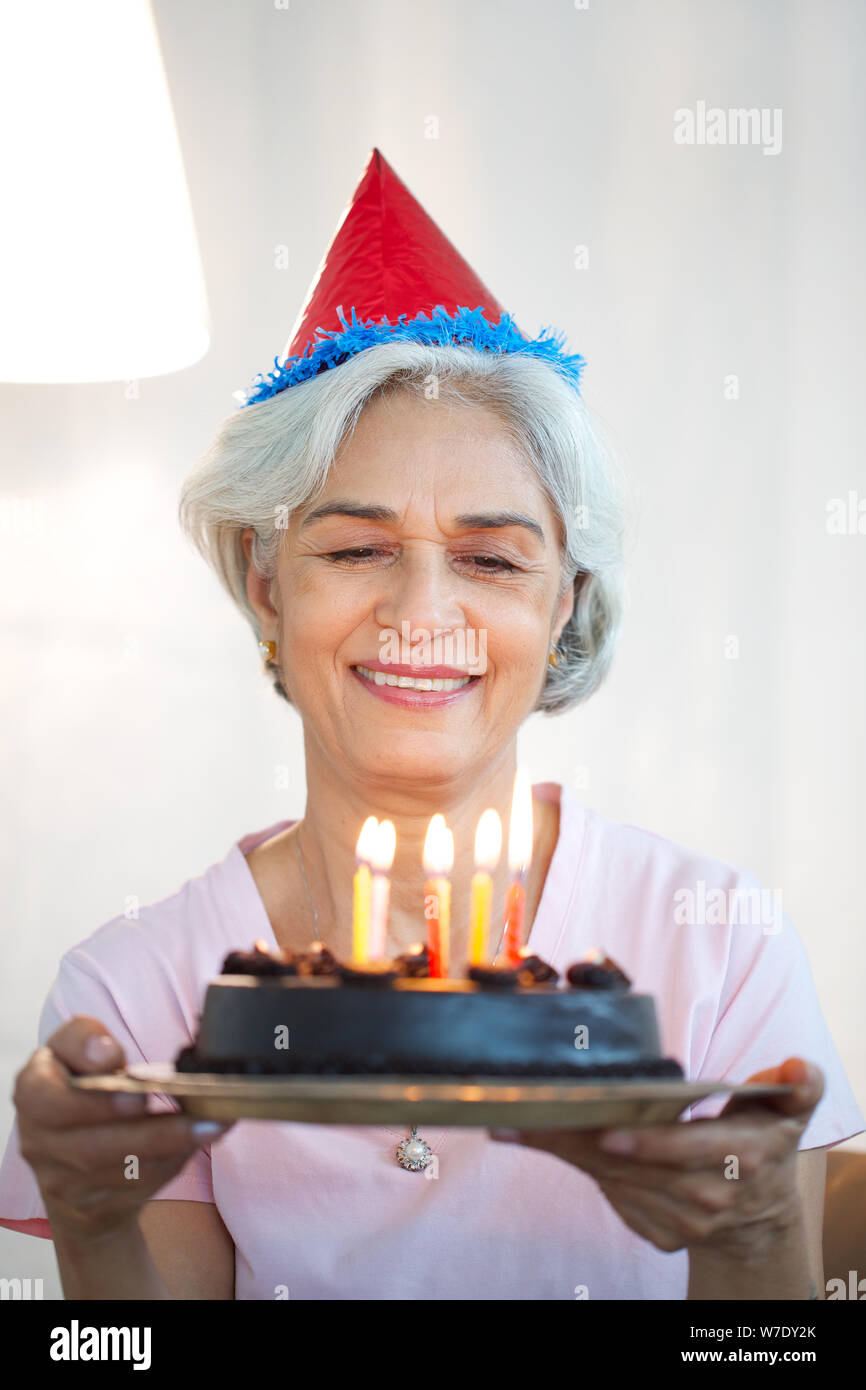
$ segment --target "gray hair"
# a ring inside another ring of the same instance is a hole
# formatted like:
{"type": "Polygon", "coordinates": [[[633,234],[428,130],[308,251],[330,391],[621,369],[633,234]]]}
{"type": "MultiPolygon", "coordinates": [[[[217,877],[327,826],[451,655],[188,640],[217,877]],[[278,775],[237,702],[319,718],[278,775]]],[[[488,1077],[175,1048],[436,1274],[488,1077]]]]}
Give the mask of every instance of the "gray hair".
{"type": "MultiPolygon", "coordinates": [[[[377,396],[398,390],[492,410],[525,454],[562,525],[560,597],[572,583],[575,591],[575,609],[562,631],[557,647],[558,665],[550,666],[536,709],[556,714],[592,695],[609,670],[622,618],[624,510],[617,465],[579,393],[547,361],[518,353],[490,353],[472,347],[399,341],[366,348],[342,364],[229,416],[183,486],[180,501],[180,525],[209,562],[259,638],[259,621],[246,595],[247,562],[242,543],[243,530],[255,528],[250,559],[257,573],[273,579],[288,523],[286,517],[309,502],[323,486],[340,445],[350,435],[364,406],[377,396]]],[[[277,670],[275,688],[288,700],[277,670]]]]}

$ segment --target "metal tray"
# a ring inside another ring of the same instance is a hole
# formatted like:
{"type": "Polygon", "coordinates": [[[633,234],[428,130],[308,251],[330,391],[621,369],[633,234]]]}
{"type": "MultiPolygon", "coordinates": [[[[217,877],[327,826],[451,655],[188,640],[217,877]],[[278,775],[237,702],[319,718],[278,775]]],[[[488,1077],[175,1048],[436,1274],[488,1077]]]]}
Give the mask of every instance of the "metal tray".
{"type": "Polygon", "coordinates": [[[557,1079],[459,1078],[388,1076],[258,1077],[176,1072],[171,1064],[138,1064],[122,1072],[70,1077],[70,1085],[88,1091],[162,1094],[173,1099],[185,1113],[198,1118],[217,1120],[251,1119],[345,1125],[422,1124],[443,1126],[588,1129],[615,1126],[638,1126],[671,1123],[689,1106],[714,1093],[759,1097],[792,1092],[792,1085],[671,1080],[584,1082],[557,1079]]]}

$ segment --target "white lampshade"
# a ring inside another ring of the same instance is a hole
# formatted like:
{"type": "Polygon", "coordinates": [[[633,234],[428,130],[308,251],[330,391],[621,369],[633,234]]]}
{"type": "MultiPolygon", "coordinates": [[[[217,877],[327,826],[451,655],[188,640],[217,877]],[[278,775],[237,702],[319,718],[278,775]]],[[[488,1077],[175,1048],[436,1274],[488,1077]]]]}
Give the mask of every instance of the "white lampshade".
{"type": "Polygon", "coordinates": [[[125,381],[173,372],[197,362],[210,347],[207,300],[177,134],[150,4],[141,0],[0,0],[0,186],[4,211],[0,224],[0,380],[10,383],[125,381]]]}

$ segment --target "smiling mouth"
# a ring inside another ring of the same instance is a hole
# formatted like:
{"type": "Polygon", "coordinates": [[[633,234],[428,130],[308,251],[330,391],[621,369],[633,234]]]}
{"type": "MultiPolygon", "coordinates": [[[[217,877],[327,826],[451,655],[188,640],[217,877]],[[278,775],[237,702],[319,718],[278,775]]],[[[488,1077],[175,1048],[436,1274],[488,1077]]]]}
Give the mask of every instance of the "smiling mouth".
{"type": "Polygon", "coordinates": [[[381,671],[375,671],[359,664],[352,668],[367,680],[379,686],[388,686],[425,692],[448,692],[463,688],[479,677],[467,676],[459,678],[440,678],[399,676],[381,671]]]}

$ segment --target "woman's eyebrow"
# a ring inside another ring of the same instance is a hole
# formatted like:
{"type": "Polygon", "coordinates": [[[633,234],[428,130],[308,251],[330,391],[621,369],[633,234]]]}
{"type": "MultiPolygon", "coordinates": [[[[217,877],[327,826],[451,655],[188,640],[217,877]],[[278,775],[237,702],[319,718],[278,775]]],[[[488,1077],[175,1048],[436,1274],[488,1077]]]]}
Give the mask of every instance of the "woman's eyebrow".
{"type": "MultiPolygon", "coordinates": [[[[313,509],[301,522],[301,530],[325,517],[336,515],[392,523],[399,522],[398,514],[392,509],[379,505],[359,503],[346,499],[337,499],[313,509]]],[[[488,513],[470,513],[459,515],[454,519],[456,527],[463,529],[500,529],[508,527],[524,527],[545,543],[544,531],[536,521],[522,513],[510,511],[499,511],[488,513]]]]}
{"type": "Polygon", "coordinates": [[[545,537],[542,527],[533,519],[521,513],[509,511],[501,511],[490,513],[470,513],[455,517],[455,525],[462,529],[494,529],[510,527],[521,527],[529,530],[544,543],[545,537]]]}
{"type": "Polygon", "coordinates": [[[347,499],[337,499],[317,507],[302,520],[300,530],[323,518],[334,515],[348,516],[359,519],[373,520],[393,523],[399,520],[397,513],[392,509],[378,505],[358,503],[347,499]]]}

